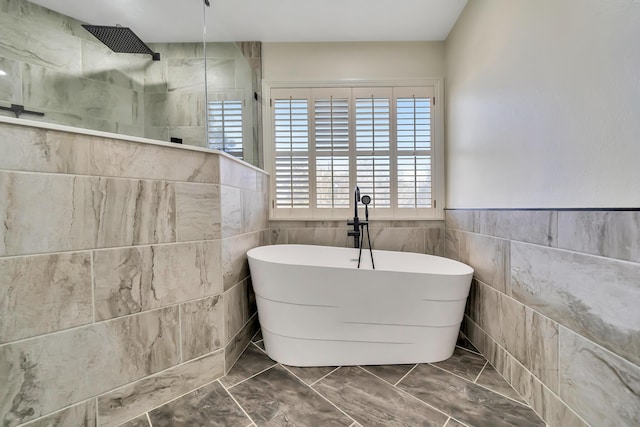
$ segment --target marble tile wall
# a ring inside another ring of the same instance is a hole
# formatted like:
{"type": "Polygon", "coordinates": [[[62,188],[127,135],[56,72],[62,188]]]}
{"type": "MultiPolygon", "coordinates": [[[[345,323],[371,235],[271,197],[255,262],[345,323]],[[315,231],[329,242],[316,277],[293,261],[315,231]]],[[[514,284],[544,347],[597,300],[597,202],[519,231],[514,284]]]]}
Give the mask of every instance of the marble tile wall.
{"type": "Polygon", "coordinates": [[[640,226],[640,212],[632,210],[558,210],[508,211],[494,210],[446,210],[445,256],[468,263],[476,270],[462,331],[534,409],[551,426],[572,426],[637,425],[640,421],[640,318],[635,302],[640,301],[640,248],[638,241],[640,226]]]}
{"type": "MultiPolygon", "coordinates": [[[[146,118],[145,131],[146,136],[167,140],[172,137],[182,138],[184,144],[207,147],[206,128],[207,113],[205,109],[205,53],[201,43],[154,43],[149,46],[161,54],[163,60],[149,65],[144,76],[144,105],[146,118]]],[[[243,122],[246,128],[243,133],[244,159],[253,164],[259,164],[255,147],[260,141],[255,139],[252,129],[260,125],[262,115],[257,115],[254,97],[256,76],[258,72],[253,70],[249,61],[235,43],[208,43],[206,55],[206,80],[209,100],[243,100],[243,122]]],[[[259,55],[257,65],[261,65],[259,55]]],[[[252,44],[260,45],[259,41],[252,44]]]]}
{"type": "MultiPolygon", "coordinates": [[[[151,44],[150,47],[161,54],[161,61],[153,61],[149,55],[114,53],[83,28],[82,22],[24,0],[0,0],[0,27],[4,30],[0,42],[0,68],[7,74],[0,76],[0,103],[7,106],[12,103],[24,104],[27,109],[46,113],[44,117],[24,114],[23,118],[84,128],[169,141],[171,137],[183,138],[183,143],[206,147],[205,75],[203,43],[175,43],[151,44]]],[[[210,99],[241,100],[245,103],[243,140],[246,146],[245,160],[258,165],[261,160],[261,103],[254,101],[254,93],[261,92],[261,43],[245,41],[238,46],[234,43],[208,43],[207,48],[207,82],[210,99]]],[[[0,115],[14,116],[11,112],[0,111],[0,115]]]]}
{"type": "MultiPolygon", "coordinates": [[[[45,112],[45,117],[27,115],[21,116],[29,119],[138,136],[144,136],[144,95],[143,78],[145,67],[152,59],[147,55],[129,55],[115,54],[81,27],[81,22],[24,0],[0,0],[0,25],[3,29],[3,36],[0,42],[0,63],[8,75],[0,77],[0,102],[5,105],[11,103],[20,103],[30,110],[45,112]]],[[[11,112],[0,112],[4,116],[11,112]]]]}
{"type": "Polygon", "coordinates": [[[222,376],[229,371],[258,327],[254,295],[246,260],[246,250],[268,242],[267,174],[225,155],[139,143],[8,124],[0,124],[0,232],[0,385],[0,424],[5,426],[76,425],[117,425],[222,376]],[[228,194],[239,194],[238,204],[231,203],[228,194]]]}
{"type": "MultiPolygon", "coordinates": [[[[371,221],[370,226],[371,245],[374,249],[422,253],[444,256],[444,223],[440,221],[413,221],[399,220],[397,221],[371,221]]],[[[350,228],[346,225],[347,219],[343,221],[270,221],[271,233],[271,244],[307,244],[346,247],[353,247],[353,237],[348,237],[347,233],[350,228]]],[[[367,242],[364,247],[368,247],[367,242]]]]}

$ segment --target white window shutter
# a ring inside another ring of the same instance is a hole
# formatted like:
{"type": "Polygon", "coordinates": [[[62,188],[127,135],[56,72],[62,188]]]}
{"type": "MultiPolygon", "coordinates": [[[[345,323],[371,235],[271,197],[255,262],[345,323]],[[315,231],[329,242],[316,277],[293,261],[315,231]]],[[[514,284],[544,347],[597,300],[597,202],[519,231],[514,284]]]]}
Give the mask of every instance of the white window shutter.
{"type": "Polygon", "coordinates": [[[309,208],[310,199],[309,194],[310,190],[309,173],[309,124],[308,99],[296,99],[291,98],[287,99],[274,99],[275,153],[275,208],[309,208]]]}
{"type": "Polygon", "coordinates": [[[356,161],[356,182],[362,193],[370,195],[372,199],[371,208],[391,208],[391,159],[390,155],[391,139],[391,91],[385,87],[376,90],[366,89],[354,90],[355,104],[355,139],[356,161]]]}
{"type": "Polygon", "coordinates": [[[221,150],[231,154],[241,159],[243,158],[243,139],[242,106],[243,102],[239,100],[230,100],[228,101],[210,101],[208,107],[208,144],[210,148],[221,150]]]}
{"type": "Polygon", "coordinates": [[[432,158],[431,153],[432,145],[431,122],[432,97],[418,97],[414,96],[408,97],[396,97],[396,104],[397,186],[397,208],[432,208],[432,158]]]}
{"type": "Polygon", "coordinates": [[[349,208],[350,202],[349,163],[349,139],[350,133],[349,98],[331,97],[315,97],[314,102],[315,154],[316,170],[316,207],[321,209],[334,208],[349,208]]]}

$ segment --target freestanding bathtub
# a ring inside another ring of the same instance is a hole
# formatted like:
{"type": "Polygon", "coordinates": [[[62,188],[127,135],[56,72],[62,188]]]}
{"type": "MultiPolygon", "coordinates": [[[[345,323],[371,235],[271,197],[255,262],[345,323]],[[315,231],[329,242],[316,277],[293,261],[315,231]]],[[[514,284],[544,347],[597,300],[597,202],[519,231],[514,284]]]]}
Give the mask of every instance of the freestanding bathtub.
{"type": "Polygon", "coordinates": [[[428,363],[444,360],[450,357],[454,350],[473,273],[473,268],[459,262],[445,258],[423,254],[374,250],[375,270],[371,269],[369,251],[363,251],[361,268],[357,269],[358,249],[304,245],[272,245],[252,249],[247,252],[257,302],[259,318],[267,354],[276,361],[293,366],[330,366],[428,363]]]}

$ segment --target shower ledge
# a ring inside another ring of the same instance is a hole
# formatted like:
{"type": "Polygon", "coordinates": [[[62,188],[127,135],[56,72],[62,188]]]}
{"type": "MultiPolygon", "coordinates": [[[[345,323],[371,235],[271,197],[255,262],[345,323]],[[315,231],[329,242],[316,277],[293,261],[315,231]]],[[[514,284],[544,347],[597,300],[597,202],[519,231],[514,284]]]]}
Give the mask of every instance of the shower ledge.
{"type": "Polygon", "coordinates": [[[259,168],[222,151],[195,146],[179,144],[163,141],[146,138],[127,135],[69,126],[4,116],[0,116],[0,123],[4,123],[8,124],[52,130],[73,133],[83,135],[100,137],[145,144],[161,146],[176,149],[202,152],[221,155],[232,160],[262,173],[267,173],[259,168]]]}

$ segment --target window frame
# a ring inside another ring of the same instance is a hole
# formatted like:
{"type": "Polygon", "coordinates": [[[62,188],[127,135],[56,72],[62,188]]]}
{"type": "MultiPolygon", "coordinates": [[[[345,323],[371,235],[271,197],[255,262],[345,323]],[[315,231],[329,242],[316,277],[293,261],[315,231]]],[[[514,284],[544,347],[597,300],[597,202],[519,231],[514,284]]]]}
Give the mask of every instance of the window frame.
{"type": "MultiPolygon", "coordinates": [[[[271,175],[269,213],[270,220],[339,220],[353,217],[353,196],[349,208],[314,208],[315,188],[310,189],[310,208],[275,208],[275,153],[273,92],[278,93],[279,90],[294,91],[301,94],[305,92],[309,93],[309,119],[310,139],[314,136],[312,119],[314,98],[310,95],[312,88],[320,93],[322,89],[353,89],[353,101],[360,89],[384,88],[397,90],[397,93],[407,93],[413,88],[427,87],[433,95],[434,101],[431,106],[431,175],[432,183],[431,188],[432,208],[401,208],[397,207],[370,209],[370,220],[444,220],[444,129],[442,83],[442,79],[423,79],[419,80],[387,81],[350,80],[346,81],[303,81],[299,82],[263,81],[263,122],[264,166],[271,175]]],[[[392,192],[397,193],[397,172],[396,168],[397,158],[395,139],[393,134],[391,152],[394,164],[391,168],[391,185],[396,187],[392,192]]],[[[396,99],[403,96],[397,94],[391,97],[392,134],[396,133],[396,99]]],[[[355,144],[351,144],[350,155],[350,182],[355,182],[355,144]]],[[[313,181],[310,176],[315,172],[315,154],[310,140],[309,153],[309,164],[310,186],[313,181]]],[[[355,138],[355,122],[351,121],[350,139],[355,138]]],[[[355,102],[351,106],[350,116],[355,118],[355,102]]],[[[359,210],[364,217],[364,207],[359,204],[359,210]]]]}

